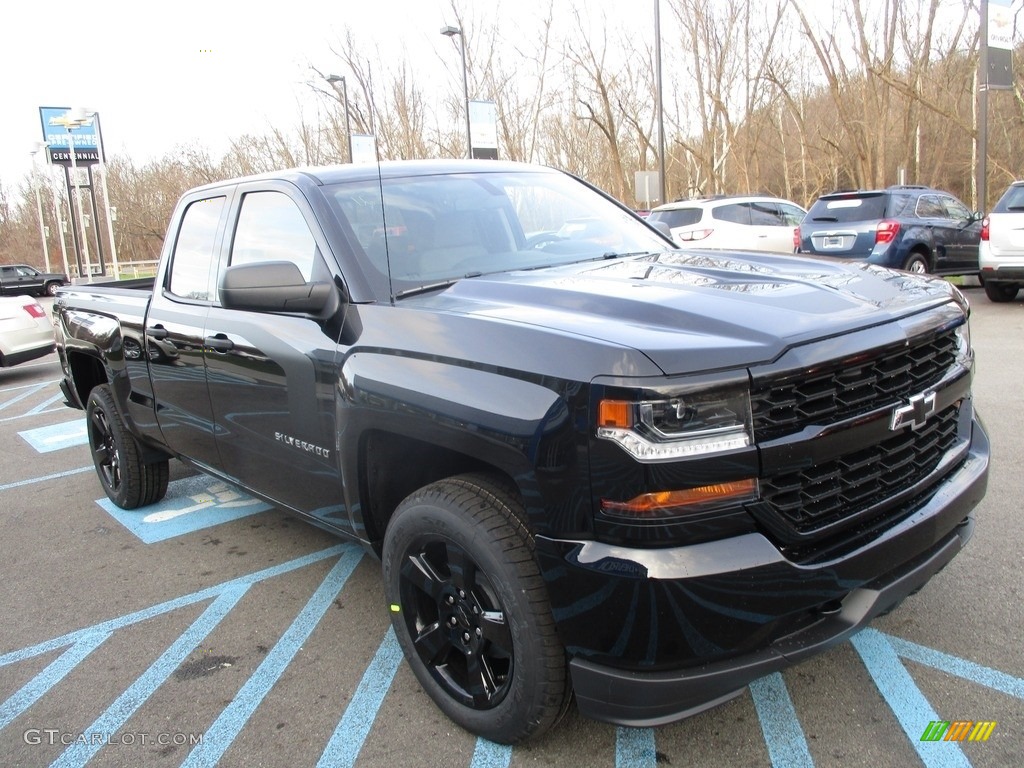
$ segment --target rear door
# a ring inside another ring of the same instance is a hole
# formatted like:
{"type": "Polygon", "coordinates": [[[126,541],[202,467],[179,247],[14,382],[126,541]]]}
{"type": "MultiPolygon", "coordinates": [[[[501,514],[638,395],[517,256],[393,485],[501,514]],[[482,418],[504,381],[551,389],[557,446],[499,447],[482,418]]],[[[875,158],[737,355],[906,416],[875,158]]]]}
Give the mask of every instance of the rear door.
{"type": "Polygon", "coordinates": [[[230,195],[229,191],[186,199],[177,232],[168,234],[174,238],[163,255],[164,273],[154,290],[146,320],[145,337],[151,379],[156,405],[157,422],[166,445],[174,452],[208,466],[218,467],[219,459],[214,432],[215,427],[207,385],[204,355],[204,329],[213,294],[213,279],[216,272],[216,257],[223,234],[230,195]]]}
{"type": "MultiPolygon", "coordinates": [[[[246,487],[291,508],[343,525],[342,486],[336,452],[337,329],[303,315],[226,309],[216,300],[209,310],[204,341],[210,397],[222,470],[246,487]]],[[[256,182],[240,186],[231,215],[232,229],[226,237],[227,265],[288,260],[297,265],[306,280],[335,280],[323,254],[331,252],[312,209],[298,189],[288,182],[256,182]]]]}

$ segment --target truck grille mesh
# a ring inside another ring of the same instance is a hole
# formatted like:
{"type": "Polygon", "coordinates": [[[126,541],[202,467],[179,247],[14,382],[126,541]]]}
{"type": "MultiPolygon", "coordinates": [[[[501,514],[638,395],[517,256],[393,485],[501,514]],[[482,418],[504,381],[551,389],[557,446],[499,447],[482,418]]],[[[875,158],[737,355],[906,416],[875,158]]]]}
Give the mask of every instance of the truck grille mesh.
{"type": "Polygon", "coordinates": [[[829,363],[820,370],[808,371],[755,381],[752,397],[753,424],[756,442],[762,442],[800,431],[806,426],[831,424],[899,401],[905,401],[937,384],[956,360],[957,342],[955,330],[948,330],[938,335],[915,339],[907,346],[874,354],[854,356],[829,363]]]}
{"type": "Polygon", "coordinates": [[[778,475],[761,481],[762,497],[776,515],[783,519],[800,534],[808,534],[839,520],[855,518],[861,512],[911,487],[935,469],[945,453],[953,447],[957,436],[958,407],[952,405],[928,421],[925,427],[917,431],[907,429],[876,445],[851,452],[836,459],[799,471],[778,475]]]}

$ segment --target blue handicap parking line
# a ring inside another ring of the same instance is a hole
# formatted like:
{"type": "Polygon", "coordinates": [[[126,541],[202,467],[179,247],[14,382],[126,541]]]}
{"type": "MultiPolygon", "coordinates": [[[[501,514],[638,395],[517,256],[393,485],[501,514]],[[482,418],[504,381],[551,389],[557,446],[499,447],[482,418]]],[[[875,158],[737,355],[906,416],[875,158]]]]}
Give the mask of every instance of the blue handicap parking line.
{"type": "Polygon", "coordinates": [[[656,765],[656,751],[654,730],[650,728],[640,728],[616,727],[616,740],[615,763],[616,768],[645,768],[656,765]]]}
{"type": "Polygon", "coordinates": [[[777,672],[749,683],[749,689],[758,715],[768,751],[773,766],[784,766],[795,768],[814,765],[803,730],[781,673],[777,672]]]}
{"type": "MultiPolygon", "coordinates": [[[[237,584],[225,589],[175,642],[86,729],[84,733],[117,733],[127,721],[195,650],[237,604],[247,591],[250,584],[237,584]]],[[[103,746],[103,740],[82,740],[70,745],[60,757],[51,764],[51,768],[72,768],[85,765],[103,746]]]]}
{"type": "Polygon", "coordinates": [[[302,610],[252,675],[205,733],[202,743],[196,746],[182,764],[182,768],[213,768],[235,739],[266,695],[276,683],[324,614],[334,602],[347,580],[361,560],[362,552],[354,548],[345,551],[302,610]]]}
{"type": "Polygon", "coordinates": [[[70,447],[87,444],[88,440],[85,420],[79,418],[73,421],[17,432],[22,437],[39,453],[47,453],[70,447]]]}
{"type": "Polygon", "coordinates": [[[152,544],[268,510],[270,505],[251,497],[225,482],[201,474],[172,482],[168,487],[168,495],[161,502],[136,510],[123,510],[105,498],[97,500],[97,504],[146,544],[152,544]]]}
{"type": "Polygon", "coordinates": [[[891,709],[925,768],[969,768],[970,764],[957,743],[920,741],[926,723],[942,720],[917,686],[902,662],[887,636],[869,627],[853,637],[851,643],[861,657],[877,688],[891,709]]]}
{"type": "Polygon", "coordinates": [[[343,768],[354,765],[403,657],[403,653],[392,628],[389,627],[373,659],[364,674],[343,715],[331,737],[318,763],[318,768],[343,768]]]}
{"type": "MultiPolygon", "coordinates": [[[[256,671],[205,735],[202,744],[187,759],[190,765],[215,765],[266,694],[277,681],[334,600],[362,558],[363,551],[353,544],[341,544],[138,611],[19,650],[0,654],[0,666],[7,666],[63,648],[68,649],[12,696],[0,704],[0,731],[49,692],[116,631],[200,602],[212,601],[203,612],[95,721],[85,732],[115,733],[152,696],[234,608],[253,584],[332,558],[339,558],[318,589],[256,671]]],[[[102,742],[75,741],[53,764],[61,766],[83,766],[103,747],[102,742]]]]}

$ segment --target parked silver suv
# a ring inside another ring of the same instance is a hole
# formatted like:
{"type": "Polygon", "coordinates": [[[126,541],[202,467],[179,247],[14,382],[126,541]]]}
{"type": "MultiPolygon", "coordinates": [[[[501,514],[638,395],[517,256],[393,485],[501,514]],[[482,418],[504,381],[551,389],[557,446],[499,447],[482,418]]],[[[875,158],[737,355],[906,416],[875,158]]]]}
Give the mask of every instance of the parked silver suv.
{"type": "Polygon", "coordinates": [[[1009,302],[1015,298],[1024,279],[1024,181],[1015,181],[1008,188],[983,222],[979,255],[980,276],[987,296],[992,302],[1009,302]]]}
{"type": "Polygon", "coordinates": [[[802,207],[788,200],[761,196],[717,196],[712,198],[684,200],[668,203],[653,209],[648,218],[649,222],[662,222],[669,227],[674,241],[682,248],[721,248],[792,253],[795,249],[794,232],[806,213],[802,207]]]}

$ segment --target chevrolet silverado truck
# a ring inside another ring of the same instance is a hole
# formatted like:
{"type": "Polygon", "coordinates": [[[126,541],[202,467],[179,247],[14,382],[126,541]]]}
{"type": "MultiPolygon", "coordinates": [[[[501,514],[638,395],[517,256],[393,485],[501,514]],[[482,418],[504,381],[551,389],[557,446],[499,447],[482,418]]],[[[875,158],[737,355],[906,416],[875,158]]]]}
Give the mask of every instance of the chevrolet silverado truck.
{"type": "Polygon", "coordinates": [[[969,306],[958,289],[936,278],[837,260],[724,251],[677,251],[666,237],[594,187],[554,169],[494,161],[414,161],[294,170],[212,184],[185,193],[174,213],[153,280],[63,288],[55,301],[56,332],[67,404],[83,410],[100,485],[114,503],[129,510],[158,501],[168,489],[168,461],[174,458],[361,545],[381,559],[386,609],[417,681],[450,718],[473,733],[507,744],[538,735],[556,723],[573,698],[584,716],[627,726],[654,726],[687,717],[736,696],[753,680],[838,644],[920,588],[957,555],[973,533],[975,508],[986,492],[990,442],[973,406],[969,306]]]}

